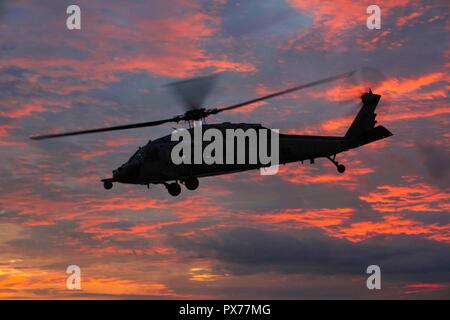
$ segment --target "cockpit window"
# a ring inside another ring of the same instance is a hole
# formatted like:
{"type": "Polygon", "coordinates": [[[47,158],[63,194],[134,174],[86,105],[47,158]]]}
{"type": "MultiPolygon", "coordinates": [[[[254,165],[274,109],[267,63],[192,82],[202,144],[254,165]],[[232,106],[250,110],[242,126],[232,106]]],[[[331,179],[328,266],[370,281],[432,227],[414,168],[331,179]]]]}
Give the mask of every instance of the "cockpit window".
{"type": "Polygon", "coordinates": [[[140,147],[130,158],[128,161],[128,163],[130,163],[136,160],[139,161],[143,160],[142,159],[142,148],[140,147]]]}

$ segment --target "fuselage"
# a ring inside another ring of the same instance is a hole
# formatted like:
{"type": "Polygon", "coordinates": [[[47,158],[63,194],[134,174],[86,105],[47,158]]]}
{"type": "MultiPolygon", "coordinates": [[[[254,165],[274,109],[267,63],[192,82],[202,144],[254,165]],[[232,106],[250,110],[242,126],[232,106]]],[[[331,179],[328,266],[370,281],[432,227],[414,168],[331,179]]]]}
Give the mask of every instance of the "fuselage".
{"type": "MultiPolygon", "coordinates": [[[[246,140],[245,148],[246,154],[244,163],[238,161],[208,164],[196,164],[192,161],[187,164],[174,164],[172,157],[172,150],[179,141],[172,141],[172,135],[167,135],[158,139],[149,142],[144,146],[138,149],[134,155],[125,163],[113,172],[113,177],[110,181],[133,184],[140,184],[163,183],[169,181],[182,181],[191,177],[201,177],[212,176],[256,169],[269,166],[259,160],[255,163],[250,161],[249,153],[255,141],[246,140]]],[[[313,161],[317,158],[331,156],[350,148],[344,137],[279,134],[279,141],[278,152],[279,156],[278,163],[283,164],[299,161],[309,160],[313,161]]],[[[220,123],[218,124],[210,124],[202,126],[203,131],[213,128],[224,132],[228,129],[257,130],[271,130],[258,124],[230,123],[220,123]]],[[[226,159],[226,152],[231,152],[224,142],[223,155],[226,159]]],[[[203,150],[212,141],[202,141],[203,150]]],[[[272,153],[271,145],[269,141],[267,148],[272,153]]],[[[257,142],[258,146],[262,138],[257,136],[257,142]]],[[[187,130],[193,134],[194,128],[187,130]]]]}

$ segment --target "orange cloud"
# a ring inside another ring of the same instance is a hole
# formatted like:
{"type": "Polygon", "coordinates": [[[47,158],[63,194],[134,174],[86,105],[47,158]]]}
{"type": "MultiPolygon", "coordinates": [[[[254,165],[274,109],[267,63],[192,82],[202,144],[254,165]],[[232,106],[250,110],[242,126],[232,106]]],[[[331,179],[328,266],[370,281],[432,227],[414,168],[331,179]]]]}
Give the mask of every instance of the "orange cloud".
{"type": "Polygon", "coordinates": [[[349,128],[354,118],[354,116],[347,116],[342,118],[336,119],[332,119],[328,120],[321,124],[321,129],[326,132],[332,132],[336,133],[337,131],[342,129],[345,128],[349,128]]]}
{"type": "Polygon", "coordinates": [[[38,104],[34,102],[35,103],[27,103],[15,110],[10,111],[6,112],[0,112],[0,116],[3,116],[11,118],[19,118],[30,115],[31,113],[38,112],[43,112],[47,110],[41,105],[43,104],[38,104]]]}
{"type": "Polygon", "coordinates": [[[422,292],[426,291],[426,292],[442,290],[448,287],[448,284],[440,283],[412,283],[414,284],[409,284],[405,286],[405,289],[404,294],[413,294],[422,292]]]}
{"type": "Polygon", "coordinates": [[[248,113],[253,111],[267,104],[267,102],[261,101],[259,102],[258,102],[245,106],[244,107],[232,110],[232,112],[241,113],[248,113]]]}
{"type": "Polygon", "coordinates": [[[408,93],[414,92],[421,88],[426,86],[437,82],[443,80],[448,80],[446,73],[442,72],[432,72],[434,73],[425,74],[412,79],[391,78],[381,82],[380,89],[379,87],[380,92],[391,92],[396,95],[402,95],[408,93]]]}
{"type": "Polygon", "coordinates": [[[212,271],[211,268],[207,267],[195,267],[190,269],[191,278],[190,279],[191,281],[202,282],[213,282],[223,277],[222,275],[213,273],[213,269],[212,271]]]}
{"type": "Polygon", "coordinates": [[[342,224],[349,219],[354,211],[352,208],[340,208],[330,209],[324,208],[326,209],[312,209],[308,210],[304,209],[291,209],[275,212],[268,214],[255,215],[255,219],[261,222],[272,224],[281,224],[287,227],[294,227],[299,228],[312,227],[325,228],[342,224]]]}
{"type": "MultiPolygon", "coordinates": [[[[37,56],[31,58],[23,56],[5,57],[0,60],[0,68],[20,67],[34,72],[22,76],[27,84],[20,90],[27,90],[31,93],[39,89],[55,96],[45,101],[33,98],[28,101],[2,101],[9,108],[0,112],[1,116],[13,118],[23,118],[35,113],[57,111],[62,107],[70,107],[80,102],[88,104],[105,105],[100,101],[90,101],[88,97],[73,97],[73,93],[84,92],[105,87],[109,83],[118,80],[117,74],[126,71],[144,71],[155,75],[169,77],[186,77],[191,76],[204,69],[211,69],[215,71],[256,72],[255,66],[248,62],[233,61],[226,52],[210,53],[202,47],[202,41],[215,35],[220,25],[220,18],[198,11],[187,11],[183,16],[148,20],[144,19],[138,20],[133,27],[119,26],[101,23],[96,20],[91,21],[95,26],[80,38],[67,40],[63,34],[52,34],[48,43],[49,49],[56,43],[66,44],[69,48],[73,47],[88,54],[88,58],[84,59],[37,56]],[[123,55],[122,49],[127,46],[139,47],[139,51],[128,52],[123,55]],[[117,47],[118,40],[123,44],[117,47]],[[69,95],[70,99],[64,100],[69,95]]],[[[182,5],[191,9],[192,4],[183,2],[182,5]]],[[[5,78],[6,82],[14,79],[5,78]]]]}
{"type": "MultiPolygon", "coordinates": [[[[446,74],[442,72],[434,72],[415,77],[407,78],[394,78],[385,79],[372,89],[377,93],[382,94],[383,110],[378,112],[378,120],[383,123],[393,122],[441,116],[450,113],[450,109],[448,104],[444,99],[448,97],[448,78],[446,74]]],[[[355,101],[355,107],[358,102],[358,95],[361,93],[364,86],[369,87],[370,84],[363,85],[345,84],[336,84],[323,91],[313,90],[308,92],[308,95],[317,99],[324,99],[331,102],[355,101]]],[[[350,125],[357,112],[355,109],[355,114],[326,120],[321,123],[318,131],[317,124],[308,126],[303,132],[314,134],[344,134],[346,130],[350,125]]]]}
{"type": "MultiPolygon", "coordinates": [[[[326,0],[314,0],[310,1],[296,0],[289,0],[291,6],[299,11],[303,14],[307,14],[311,16],[313,21],[311,26],[302,30],[292,42],[296,44],[295,47],[299,50],[305,50],[309,49],[314,50],[320,49],[345,51],[350,47],[342,44],[346,41],[354,41],[354,37],[348,31],[353,29],[365,27],[367,16],[366,9],[369,4],[350,0],[340,0],[336,1],[326,0]]],[[[407,6],[411,2],[408,0],[395,0],[391,1],[386,1],[377,4],[382,8],[383,20],[388,17],[394,9],[407,6]]],[[[374,37],[375,42],[379,41],[379,33],[372,33],[374,37]]],[[[384,34],[382,37],[388,34],[384,34]]]]}
{"type": "Polygon", "coordinates": [[[447,287],[447,285],[446,284],[438,283],[418,283],[414,284],[410,284],[405,287],[409,288],[413,288],[413,289],[418,288],[422,288],[429,289],[427,288],[434,289],[439,289],[447,287]]]}
{"type": "MultiPolygon", "coordinates": [[[[105,198],[91,197],[87,195],[75,198],[50,199],[23,191],[1,195],[0,200],[6,199],[9,201],[8,210],[14,210],[20,212],[13,222],[30,227],[49,225],[68,220],[77,223],[76,231],[84,233],[99,241],[103,241],[104,245],[102,248],[94,247],[82,247],[73,239],[61,239],[62,243],[67,240],[71,247],[82,252],[113,253],[119,249],[124,254],[133,254],[140,252],[147,254],[152,254],[159,250],[153,247],[143,248],[124,249],[109,245],[107,240],[112,238],[117,239],[125,237],[157,238],[161,236],[160,229],[171,226],[183,225],[200,221],[206,217],[223,214],[223,208],[216,204],[212,203],[207,199],[195,195],[187,198],[174,201],[172,199],[162,200],[151,199],[147,196],[131,196],[126,193],[105,198]],[[157,219],[150,222],[137,222],[128,227],[122,227],[106,226],[106,224],[118,222],[119,218],[110,216],[109,211],[141,211],[151,209],[155,212],[171,212],[170,218],[157,219]],[[189,211],[184,210],[189,207],[189,211]]],[[[205,232],[209,227],[201,227],[194,232],[205,232]]]]}
{"type": "Polygon", "coordinates": [[[0,265],[0,288],[9,288],[4,291],[0,289],[0,298],[9,299],[17,297],[32,299],[67,299],[77,297],[77,294],[89,293],[90,296],[95,296],[102,298],[118,299],[122,296],[132,295],[145,296],[154,296],[178,298],[183,297],[176,294],[164,284],[159,282],[139,281],[129,279],[114,277],[93,277],[88,274],[93,271],[82,269],[81,290],[77,291],[66,290],[66,283],[67,275],[64,270],[59,271],[50,271],[39,267],[27,268],[11,265],[0,265]]]}
{"type": "Polygon", "coordinates": [[[91,150],[86,150],[79,153],[78,152],[78,157],[83,160],[90,160],[96,157],[100,156],[114,152],[114,150],[102,149],[95,149],[91,150]]]}
{"type": "Polygon", "coordinates": [[[8,130],[14,127],[11,125],[0,125],[0,137],[6,137],[8,134],[8,130]]]}
{"type": "MultiPolygon", "coordinates": [[[[373,173],[374,169],[366,167],[360,167],[360,163],[357,161],[352,162],[352,168],[343,174],[337,173],[334,167],[326,168],[326,172],[323,174],[319,168],[306,164],[303,166],[296,166],[293,164],[286,167],[281,167],[280,174],[279,174],[282,179],[290,183],[297,184],[327,184],[331,186],[336,185],[343,186],[351,190],[358,186],[358,179],[363,176],[373,173]]],[[[324,159],[319,161],[329,161],[324,159]]],[[[332,166],[331,162],[329,166],[332,166]]]]}
{"type": "Polygon", "coordinates": [[[422,183],[405,186],[399,186],[385,185],[377,187],[377,191],[373,191],[366,195],[358,198],[370,204],[373,209],[380,212],[401,212],[406,211],[429,212],[450,212],[450,194],[447,193],[435,187],[422,183]]]}
{"type": "Polygon", "coordinates": [[[247,213],[246,217],[251,221],[259,223],[263,223],[273,228],[279,228],[284,230],[287,228],[294,228],[301,229],[311,227],[323,229],[327,235],[338,238],[343,238],[353,242],[360,242],[374,237],[388,235],[409,235],[420,236],[432,240],[446,242],[450,242],[450,225],[427,224],[411,219],[406,218],[401,215],[387,215],[382,217],[380,221],[363,221],[351,223],[351,218],[359,213],[353,208],[338,208],[302,209],[296,208],[265,213],[247,213]]]}
{"type": "Polygon", "coordinates": [[[433,72],[407,78],[394,77],[376,80],[375,84],[369,79],[358,79],[356,84],[350,81],[346,82],[336,83],[330,86],[325,90],[314,90],[308,92],[313,98],[324,98],[328,101],[334,102],[349,101],[355,100],[370,87],[376,92],[388,97],[389,100],[392,99],[411,98],[411,94],[414,93],[414,100],[423,96],[426,101],[432,96],[439,97],[445,97],[448,95],[445,83],[438,89],[433,88],[425,92],[419,92],[419,90],[426,87],[439,82],[448,82],[449,79],[445,72],[433,72]]]}
{"type": "MultiPolygon", "coordinates": [[[[49,89],[58,94],[67,94],[77,91],[85,91],[96,87],[100,87],[106,83],[117,80],[116,76],[117,72],[142,70],[155,75],[170,77],[188,77],[205,68],[212,68],[217,71],[229,70],[239,72],[253,72],[257,69],[251,64],[246,62],[231,61],[225,52],[217,54],[208,53],[202,46],[203,41],[217,34],[220,24],[220,18],[216,16],[207,14],[187,2],[183,1],[179,4],[180,9],[175,17],[155,19],[146,19],[140,18],[131,26],[119,25],[103,23],[101,19],[90,21],[91,25],[90,31],[79,38],[67,40],[64,33],[53,33],[47,46],[52,47],[54,43],[62,43],[69,47],[89,54],[88,59],[51,58],[38,57],[28,58],[7,58],[0,60],[0,67],[8,67],[15,66],[39,71],[39,76],[48,76],[57,78],[70,77],[80,80],[89,80],[89,84],[79,83],[64,86],[60,88],[54,83],[36,83],[49,89]],[[137,50],[122,52],[126,46],[140,48],[137,50]]],[[[122,10],[113,6],[112,10],[122,10]]],[[[101,12],[94,12],[93,17],[101,12]]]]}
{"type": "Polygon", "coordinates": [[[143,70],[157,75],[169,77],[178,77],[180,78],[192,76],[198,70],[208,68],[213,68],[219,72],[225,71],[246,72],[255,72],[256,70],[253,65],[246,63],[241,63],[228,61],[226,57],[222,59],[216,59],[209,56],[203,51],[194,49],[184,48],[185,51],[179,52],[180,48],[174,48],[174,52],[166,52],[160,56],[156,56],[136,57],[119,62],[116,70],[128,71],[139,70],[143,70]]]}
{"type": "Polygon", "coordinates": [[[418,17],[422,16],[423,13],[419,11],[415,11],[410,14],[406,16],[402,16],[397,19],[397,23],[396,23],[398,27],[402,27],[407,24],[411,21],[418,17]]]}
{"type": "MultiPolygon", "coordinates": [[[[445,115],[450,113],[450,108],[445,106],[437,106],[422,110],[412,110],[395,106],[395,111],[390,111],[386,114],[380,113],[379,118],[380,123],[386,124],[385,123],[409,120],[417,119],[430,118],[438,116],[445,115]]],[[[345,117],[327,120],[320,124],[320,130],[314,129],[311,125],[311,129],[307,128],[303,131],[316,134],[331,134],[335,135],[344,134],[350,125],[354,117],[352,116],[345,116],[345,117]]]]}
{"type": "Polygon", "coordinates": [[[366,221],[353,223],[348,227],[342,227],[336,228],[329,232],[330,235],[341,238],[344,238],[350,241],[358,242],[381,235],[420,235],[432,240],[447,242],[450,242],[450,225],[441,225],[433,224],[427,225],[418,221],[405,218],[399,215],[389,215],[382,217],[382,220],[374,222],[366,221]]]}

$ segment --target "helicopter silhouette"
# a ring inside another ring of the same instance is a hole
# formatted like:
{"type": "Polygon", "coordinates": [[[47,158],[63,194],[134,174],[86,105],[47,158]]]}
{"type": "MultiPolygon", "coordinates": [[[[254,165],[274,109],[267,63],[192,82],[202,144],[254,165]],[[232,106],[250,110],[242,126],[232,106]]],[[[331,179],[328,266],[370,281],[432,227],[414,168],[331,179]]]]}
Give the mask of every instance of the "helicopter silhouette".
{"type": "MultiPolygon", "coordinates": [[[[254,163],[249,162],[232,164],[224,163],[202,164],[174,164],[171,157],[171,152],[177,142],[171,140],[171,135],[167,135],[148,142],[145,146],[141,147],[123,164],[118,168],[112,171],[112,177],[101,180],[105,189],[111,189],[114,183],[136,184],[140,185],[161,184],[166,187],[170,195],[177,196],[181,193],[181,183],[189,190],[196,190],[199,185],[199,178],[210,176],[222,175],[262,168],[266,166],[260,162],[254,163]]],[[[86,130],[34,136],[30,139],[39,140],[77,135],[138,128],[157,126],[167,123],[174,123],[185,122],[189,124],[189,132],[193,131],[196,123],[203,123],[203,129],[216,129],[222,131],[229,129],[255,130],[264,129],[271,130],[259,124],[239,123],[228,123],[206,124],[205,119],[210,116],[236,109],[255,103],[303,89],[309,88],[340,79],[351,77],[355,73],[353,71],[311,82],[222,108],[204,108],[203,104],[215,81],[215,75],[180,81],[168,85],[183,104],[186,110],[184,114],[165,119],[124,125],[86,130]]],[[[332,162],[341,174],[347,169],[336,160],[336,154],[352,149],[392,136],[391,132],[383,126],[376,126],[376,115],[375,110],[382,95],[374,94],[370,88],[366,93],[361,95],[362,106],[344,136],[326,136],[283,134],[279,134],[279,164],[308,161],[314,163],[315,159],[324,158],[332,162]]],[[[249,158],[247,153],[245,159],[249,158]]]]}

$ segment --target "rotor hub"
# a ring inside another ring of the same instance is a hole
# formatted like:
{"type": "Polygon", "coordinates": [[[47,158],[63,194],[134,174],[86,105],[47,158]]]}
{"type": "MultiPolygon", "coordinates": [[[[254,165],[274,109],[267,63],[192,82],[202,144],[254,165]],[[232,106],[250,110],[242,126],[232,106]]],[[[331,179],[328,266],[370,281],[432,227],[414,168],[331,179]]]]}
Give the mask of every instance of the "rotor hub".
{"type": "Polygon", "coordinates": [[[200,109],[195,109],[187,111],[184,115],[183,118],[183,120],[190,121],[197,121],[207,117],[209,115],[206,109],[204,108],[198,108],[200,109]]]}

